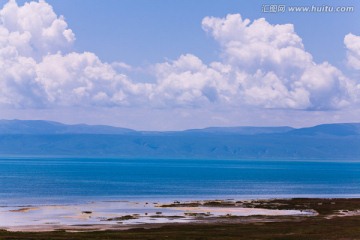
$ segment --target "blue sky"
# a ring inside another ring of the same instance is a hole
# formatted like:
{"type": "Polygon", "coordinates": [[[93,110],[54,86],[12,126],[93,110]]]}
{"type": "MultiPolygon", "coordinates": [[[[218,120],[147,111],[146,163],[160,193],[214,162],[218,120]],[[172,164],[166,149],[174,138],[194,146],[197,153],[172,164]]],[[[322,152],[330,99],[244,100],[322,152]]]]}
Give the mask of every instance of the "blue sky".
{"type": "MultiPolygon", "coordinates": [[[[3,28],[9,30],[8,43],[0,47],[17,50],[16,57],[4,55],[3,61],[11,66],[25,68],[24,73],[15,75],[11,72],[1,79],[5,85],[0,93],[0,118],[45,119],[74,123],[108,124],[139,129],[180,129],[213,126],[258,125],[283,125],[304,126],[327,122],[348,122],[359,121],[357,84],[358,72],[358,51],[360,29],[356,23],[360,22],[360,3],[356,1],[314,1],[304,5],[304,1],[292,1],[285,6],[354,6],[354,11],[350,13],[265,13],[261,11],[263,5],[282,3],[277,1],[203,0],[194,1],[186,0],[121,0],[93,1],[75,0],[71,1],[49,0],[38,4],[44,8],[23,7],[25,1],[18,0],[17,6],[18,15],[10,7],[1,14],[3,28]],[[259,51],[247,59],[242,54],[253,46],[264,47],[273,46],[277,32],[284,33],[286,45],[277,46],[276,51],[287,48],[300,51],[292,56],[280,57],[280,61],[286,63],[296,58],[299,62],[290,66],[275,66],[274,62],[279,56],[259,51]],[[41,16],[49,11],[56,15],[42,23],[24,24],[35,20],[25,16],[41,16]],[[247,33],[243,33],[236,26],[230,25],[231,20],[240,24],[248,18],[247,33]],[[61,27],[51,26],[52,35],[35,35],[47,28],[55,21],[61,22],[61,27]],[[267,27],[268,42],[258,39],[260,29],[267,27]],[[232,29],[230,34],[219,27],[218,23],[229,24],[232,29]],[[265,23],[250,27],[254,20],[265,18],[265,23]],[[292,23],[293,30],[286,28],[276,29],[276,25],[284,26],[292,23]],[[240,14],[239,17],[227,18],[228,14],[240,14]],[[242,33],[248,40],[238,39],[242,33]],[[233,41],[238,43],[236,49],[231,45],[233,41]],[[206,16],[215,19],[205,21],[206,16]],[[29,40],[24,40],[25,36],[31,36],[29,40]],[[346,44],[344,39],[350,33],[346,44]],[[21,11],[28,13],[23,17],[21,11]]],[[[9,1],[0,0],[1,7],[9,1]]]]}
{"type": "MultiPolygon", "coordinates": [[[[149,64],[162,61],[167,58],[174,59],[184,53],[192,53],[202,58],[207,62],[216,60],[218,56],[218,48],[216,42],[201,29],[201,21],[206,16],[223,17],[230,13],[239,13],[244,17],[252,20],[263,17],[273,24],[280,24],[291,23],[295,25],[295,30],[302,38],[306,49],[311,52],[317,61],[329,61],[335,64],[341,63],[345,55],[343,41],[343,36],[350,32],[359,35],[360,29],[355,23],[360,21],[360,15],[358,11],[351,13],[312,13],[308,14],[300,13],[289,13],[279,14],[263,13],[261,9],[263,4],[279,3],[275,1],[211,0],[199,0],[195,1],[187,0],[178,1],[160,0],[108,0],[104,1],[96,0],[87,3],[83,0],[63,1],[51,0],[47,2],[53,6],[56,13],[64,15],[70,27],[76,34],[77,38],[75,46],[78,51],[90,51],[94,52],[105,61],[116,61],[121,60],[133,65],[149,64]]],[[[313,5],[320,6],[324,5],[335,6],[353,6],[360,10],[360,3],[356,1],[311,1],[311,4],[306,4],[302,1],[292,1],[291,5],[296,6],[313,5]]]]}
{"type": "MultiPolygon", "coordinates": [[[[162,61],[167,58],[174,59],[184,53],[192,53],[207,61],[212,61],[218,59],[218,48],[216,42],[201,29],[201,21],[206,16],[223,17],[230,13],[239,13],[244,17],[252,20],[263,17],[273,24],[291,23],[295,25],[295,30],[302,38],[306,48],[314,57],[318,61],[329,61],[335,64],[341,64],[345,55],[343,41],[343,36],[350,32],[359,35],[360,29],[355,23],[360,21],[360,15],[357,9],[360,9],[360,4],[357,0],[349,1],[311,1],[308,5],[301,1],[293,1],[287,6],[321,6],[325,5],[332,6],[354,6],[356,10],[352,13],[285,13],[279,14],[265,13],[261,12],[262,5],[283,3],[276,1],[213,0],[199,0],[195,1],[187,0],[178,1],[160,0],[106,0],[106,2],[99,0],[93,0],[89,2],[82,0],[62,1],[58,0],[48,0],[56,13],[64,16],[69,26],[76,34],[75,50],[80,51],[89,51],[94,52],[104,61],[116,61],[121,60],[133,65],[144,65],[162,61]]],[[[28,1],[18,0],[19,5],[28,1]]],[[[8,1],[1,0],[0,4],[2,5],[8,1]]]]}

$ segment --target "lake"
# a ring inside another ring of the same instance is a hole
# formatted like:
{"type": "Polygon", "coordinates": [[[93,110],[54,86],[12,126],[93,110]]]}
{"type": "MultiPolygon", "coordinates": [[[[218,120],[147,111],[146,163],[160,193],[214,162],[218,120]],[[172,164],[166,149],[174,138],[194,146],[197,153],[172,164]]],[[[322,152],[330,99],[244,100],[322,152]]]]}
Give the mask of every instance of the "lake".
{"type": "Polygon", "coordinates": [[[2,157],[0,161],[0,205],[6,206],[13,205],[40,204],[69,204],[100,200],[149,199],[167,199],[171,200],[184,199],[244,198],[295,197],[360,197],[360,162],[293,161],[255,160],[195,160],[139,159],[71,158],[2,157]]]}

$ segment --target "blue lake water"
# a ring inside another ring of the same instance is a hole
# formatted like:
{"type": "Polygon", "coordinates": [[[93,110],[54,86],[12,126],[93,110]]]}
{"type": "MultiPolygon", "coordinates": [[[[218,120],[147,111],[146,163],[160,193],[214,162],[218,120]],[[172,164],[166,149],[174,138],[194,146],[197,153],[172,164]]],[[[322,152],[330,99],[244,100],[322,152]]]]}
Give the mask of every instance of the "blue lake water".
{"type": "Polygon", "coordinates": [[[249,161],[233,160],[160,160],[138,159],[111,159],[51,158],[32,158],[0,158],[0,205],[74,203],[102,199],[111,199],[115,200],[128,199],[173,199],[250,198],[283,197],[360,197],[360,162],[320,162],[298,161],[263,161],[255,160],[249,161]]]}

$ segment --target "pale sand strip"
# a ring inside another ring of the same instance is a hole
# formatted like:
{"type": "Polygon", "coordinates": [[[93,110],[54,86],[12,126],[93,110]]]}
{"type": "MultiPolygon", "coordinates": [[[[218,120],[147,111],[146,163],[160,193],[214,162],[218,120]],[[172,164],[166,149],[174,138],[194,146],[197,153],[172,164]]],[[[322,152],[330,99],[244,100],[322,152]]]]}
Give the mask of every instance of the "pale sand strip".
{"type": "Polygon", "coordinates": [[[208,213],[213,214],[217,216],[221,215],[225,215],[229,214],[235,216],[252,216],[257,215],[269,216],[273,216],[306,215],[313,215],[314,213],[310,211],[290,210],[276,210],[270,209],[254,208],[250,208],[228,207],[175,207],[171,209],[174,209],[187,212],[195,212],[208,213]]]}
{"type": "Polygon", "coordinates": [[[229,207],[159,207],[160,203],[140,202],[99,202],[76,205],[67,205],[27,207],[21,207],[17,208],[11,207],[0,207],[0,229],[5,229],[9,231],[49,231],[59,229],[65,229],[69,231],[81,231],[104,230],[116,229],[121,230],[140,226],[151,227],[158,226],[162,224],[194,222],[199,221],[199,215],[195,213],[203,213],[201,221],[207,220],[216,221],[214,217],[241,216],[299,216],[314,215],[315,213],[310,211],[290,210],[279,210],[255,208],[229,207]]]}

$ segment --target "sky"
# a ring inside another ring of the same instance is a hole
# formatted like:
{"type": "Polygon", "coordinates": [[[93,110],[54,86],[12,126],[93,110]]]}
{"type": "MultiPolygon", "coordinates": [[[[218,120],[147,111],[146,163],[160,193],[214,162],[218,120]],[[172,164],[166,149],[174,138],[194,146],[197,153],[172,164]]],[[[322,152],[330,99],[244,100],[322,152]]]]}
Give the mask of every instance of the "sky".
{"type": "Polygon", "coordinates": [[[312,1],[306,5],[303,1],[293,1],[285,5],[280,1],[202,0],[116,0],[28,1],[0,0],[0,119],[38,119],[58,121],[71,124],[80,123],[113,125],[141,130],[177,130],[215,126],[286,126],[300,127],[332,122],[360,122],[360,28],[356,23],[360,22],[360,3],[356,1],[312,1]],[[315,7],[317,12],[291,12],[290,7],[315,7]],[[285,6],[285,12],[269,12],[270,6],[285,6]],[[336,12],[336,7],[351,7],[350,12],[336,12]],[[325,7],[332,7],[334,12],[326,12],[325,7]]]}

